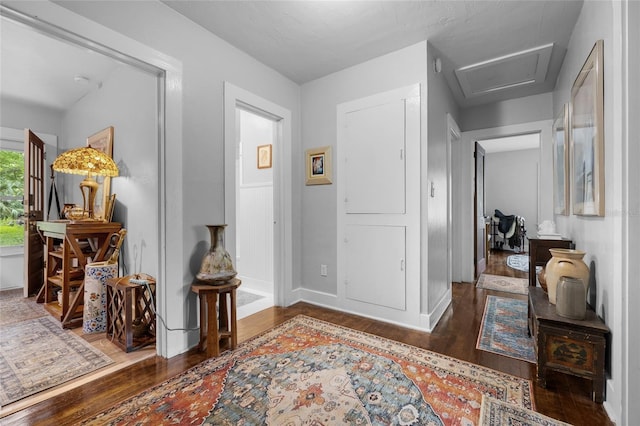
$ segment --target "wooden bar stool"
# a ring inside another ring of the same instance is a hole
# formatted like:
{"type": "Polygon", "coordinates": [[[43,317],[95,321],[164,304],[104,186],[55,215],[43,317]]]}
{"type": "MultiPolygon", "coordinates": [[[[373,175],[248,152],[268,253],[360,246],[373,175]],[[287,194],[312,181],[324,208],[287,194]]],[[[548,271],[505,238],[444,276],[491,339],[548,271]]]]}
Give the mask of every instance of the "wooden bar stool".
{"type": "Polygon", "coordinates": [[[229,349],[235,349],[237,345],[236,293],[236,289],[240,286],[241,280],[235,278],[215,285],[198,281],[191,286],[191,290],[199,296],[200,310],[200,334],[199,349],[206,352],[207,357],[217,357],[220,353],[220,342],[224,339],[229,339],[229,349]],[[216,307],[219,303],[219,315],[216,315],[216,307]],[[229,303],[227,303],[227,296],[229,296],[229,303]]]}

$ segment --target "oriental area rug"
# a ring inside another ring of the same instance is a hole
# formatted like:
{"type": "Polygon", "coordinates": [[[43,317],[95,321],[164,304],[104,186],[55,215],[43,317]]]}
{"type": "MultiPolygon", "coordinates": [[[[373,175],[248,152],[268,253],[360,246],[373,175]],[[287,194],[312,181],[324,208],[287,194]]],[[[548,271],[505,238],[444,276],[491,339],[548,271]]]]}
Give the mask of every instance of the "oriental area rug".
{"type": "Polygon", "coordinates": [[[304,316],[298,316],[242,344],[238,348],[206,361],[86,421],[89,425],[149,424],[282,425],[385,424],[408,425],[478,425],[483,395],[519,407],[533,410],[532,385],[530,381],[418,348],[304,316]]]}
{"type": "Polygon", "coordinates": [[[71,331],[62,329],[60,322],[47,315],[41,317],[11,323],[0,326],[0,406],[2,406],[94,371],[112,363],[111,359],[71,331]]]}
{"type": "Polygon", "coordinates": [[[529,284],[527,279],[486,274],[481,274],[478,279],[476,287],[485,289],[502,291],[511,293],[524,294],[528,294],[528,288],[529,284]]]}
{"type": "Polygon", "coordinates": [[[476,347],[478,349],[530,362],[536,363],[533,338],[528,335],[527,316],[527,301],[488,295],[486,301],[485,308],[476,347]]]}

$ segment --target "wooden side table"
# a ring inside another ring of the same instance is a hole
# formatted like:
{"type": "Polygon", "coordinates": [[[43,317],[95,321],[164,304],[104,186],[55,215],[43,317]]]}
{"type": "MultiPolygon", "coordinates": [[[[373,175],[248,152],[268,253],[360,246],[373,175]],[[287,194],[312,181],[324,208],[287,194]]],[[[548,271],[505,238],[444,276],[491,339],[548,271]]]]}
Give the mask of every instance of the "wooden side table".
{"type": "Polygon", "coordinates": [[[555,306],[549,302],[545,293],[540,287],[529,287],[529,329],[534,339],[537,358],[537,378],[539,385],[546,388],[546,375],[549,370],[554,370],[592,380],[592,399],[596,402],[602,402],[604,397],[606,339],[609,329],[591,308],[587,308],[585,320],[575,320],[562,317],[557,314],[555,306]]]}
{"type": "Polygon", "coordinates": [[[536,286],[536,266],[545,266],[548,261],[552,257],[549,251],[550,248],[571,248],[573,244],[572,240],[568,239],[555,240],[551,239],[528,238],[529,242],[529,284],[532,288],[536,286]]]}
{"type": "Polygon", "coordinates": [[[155,300],[155,279],[145,274],[144,278],[149,282],[149,287],[142,284],[135,284],[130,282],[131,276],[107,279],[107,316],[107,328],[106,332],[107,338],[112,339],[114,343],[127,353],[151,344],[155,344],[155,335],[156,319],[153,304],[155,300]]]}
{"type": "Polygon", "coordinates": [[[214,285],[198,281],[192,285],[191,290],[199,296],[200,308],[200,336],[199,347],[201,351],[206,351],[207,357],[217,357],[220,353],[220,344],[222,340],[229,339],[229,349],[235,349],[237,345],[236,293],[236,289],[240,286],[241,280],[235,278],[217,285],[214,285]],[[219,301],[219,311],[217,315],[216,311],[216,307],[219,301]]]}

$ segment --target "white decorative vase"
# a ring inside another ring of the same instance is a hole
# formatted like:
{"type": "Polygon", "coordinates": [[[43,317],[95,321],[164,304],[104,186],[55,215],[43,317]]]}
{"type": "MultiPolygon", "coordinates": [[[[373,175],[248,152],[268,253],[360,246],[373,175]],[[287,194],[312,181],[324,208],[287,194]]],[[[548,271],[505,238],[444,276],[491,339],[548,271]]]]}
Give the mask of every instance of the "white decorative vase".
{"type": "Polygon", "coordinates": [[[549,302],[556,305],[556,297],[558,280],[562,277],[576,278],[581,280],[585,289],[585,295],[589,285],[589,268],[582,259],[586,253],[583,251],[570,249],[554,248],[549,250],[553,257],[548,261],[545,267],[545,276],[547,284],[549,302]]]}
{"type": "Polygon", "coordinates": [[[118,271],[118,264],[105,264],[101,262],[94,265],[88,263],[85,267],[84,292],[83,325],[83,333],[97,333],[106,331],[106,283],[107,279],[117,277],[118,271]]]}

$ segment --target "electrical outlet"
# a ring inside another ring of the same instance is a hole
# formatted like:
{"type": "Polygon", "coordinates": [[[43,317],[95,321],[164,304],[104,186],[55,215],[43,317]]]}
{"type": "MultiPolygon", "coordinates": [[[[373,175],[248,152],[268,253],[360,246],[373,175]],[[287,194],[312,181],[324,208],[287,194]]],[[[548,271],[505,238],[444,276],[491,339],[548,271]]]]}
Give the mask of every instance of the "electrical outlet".
{"type": "Polygon", "coordinates": [[[321,276],[327,276],[327,265],[321,264],[320,273],[321,276]]]}

